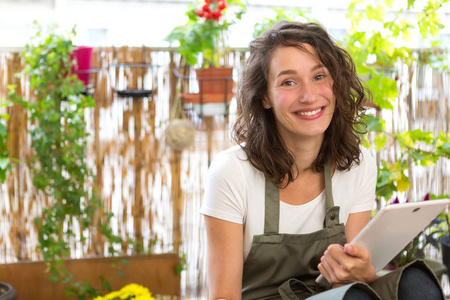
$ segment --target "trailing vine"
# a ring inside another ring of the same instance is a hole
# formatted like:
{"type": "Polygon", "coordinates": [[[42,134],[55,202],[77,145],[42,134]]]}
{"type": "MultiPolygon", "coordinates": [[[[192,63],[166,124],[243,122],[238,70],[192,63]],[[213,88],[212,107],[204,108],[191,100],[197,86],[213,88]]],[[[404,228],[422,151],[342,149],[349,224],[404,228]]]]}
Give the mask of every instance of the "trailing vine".
{"type": "MultiPolygon", "coordinates": [[[[7,141],[9,137],[6,126],[6,122],[9,118],[9,114],[0,112],[0,183],[5,182],[7,172],[12,170],[9,156],[9,152],[7,148],[7,141]]],[[[11,103],[7,101],[3,101],[2,102],[0,98],[0,109],[3,107],[10,106],[11,103]]]]}
{"type": "MultiPolygon", "coordinates": [[[[30,133],[34,155],[30,163],[33,185],[51,200],[50,205],[42,210],[42,214],[34,220],[38,231],[38,248],[48,266],[47,270],[52,282],[62,282],[66,287],[66,293],[79,299],[85,299],[101,294],[86,281],[73,282],[73,276],[62,264],[63,259],[71,257],[71,244],[86,242],[92,232],[99,229],[107,241],[110,255],[116,254],[114,246],[122,242],[121,238],[113,234],[109,225],[112,214],[105,212],[100,224],[94,224],[94,215],[103,209],[99,198],[91,187],[95,178],[86,160],[87,154],[87,137],[85,116],[86,110],[95,106],[92,97],[82,95],[83,83],[71,73],[71,54],[74,47],[71,40],[76,34],[74,27],[71,32],[59,32],[56,25],[51,26],[45,36],[39,23],[34,23],[36,32],[22,54],[25,63],[24,72],[28,76],[35,100],[23,100],[14,91],[14,86],[10,87],[10,99],[22,104],[28,110],[31,127],[30,133]]],[[[103,284],[103,288],[108,288],[109,284],[103,284]]]]}

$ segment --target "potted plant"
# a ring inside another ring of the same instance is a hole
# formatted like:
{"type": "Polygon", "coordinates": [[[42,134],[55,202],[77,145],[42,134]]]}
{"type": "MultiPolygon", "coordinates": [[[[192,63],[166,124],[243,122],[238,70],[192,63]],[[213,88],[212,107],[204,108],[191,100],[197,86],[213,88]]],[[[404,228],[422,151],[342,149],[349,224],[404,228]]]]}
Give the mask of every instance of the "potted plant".
{"type": "MultiPolygon", "coordinates": [[[[198,84],[199,94],[184,94],[185,102],[197,103],[210,102],[227,102],[233,97],[233,92],[232,67],[224,66],[224,57],[227,51],[227,41],[229,28],[235,21],[240,19],[246,8],[244,4],[241,0],[200,0],[195,3],[190,5],[186,14],[188,17],[188,21],[185,25],[175,27],[165,40],[171,43],[178,42],[178,52],[185,58],[188,65],[194,67],[198,84]]],[[[177,73],[178,77],[190,80],[188,75],[177,73]]]]}

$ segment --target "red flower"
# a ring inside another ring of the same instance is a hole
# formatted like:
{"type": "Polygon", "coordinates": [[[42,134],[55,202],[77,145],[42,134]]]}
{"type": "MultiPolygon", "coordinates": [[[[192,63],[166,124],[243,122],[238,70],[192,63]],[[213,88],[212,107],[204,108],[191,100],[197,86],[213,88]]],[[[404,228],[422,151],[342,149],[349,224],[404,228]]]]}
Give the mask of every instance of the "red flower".
{"type": "Polygon", "coordinates": [[[204,0],[204,4],[201,6],[201,10],[195,12],[198,17],[203,17],[208,20],[214,20],[218,22],[219,21],[221,16],[223,16],[223,10],[227,8],[227,4],[226,0],[204,0]]]}

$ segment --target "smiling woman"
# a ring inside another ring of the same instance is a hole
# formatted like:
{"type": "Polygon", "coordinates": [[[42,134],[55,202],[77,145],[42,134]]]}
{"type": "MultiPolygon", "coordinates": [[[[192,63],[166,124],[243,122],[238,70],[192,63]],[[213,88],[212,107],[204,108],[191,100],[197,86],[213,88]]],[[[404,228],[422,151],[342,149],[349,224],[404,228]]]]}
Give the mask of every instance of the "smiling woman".
{"type": "Polygon", "coordinates": [[[354,64],[348,53],[336,45],[322,27],[313,23],[298,23],[282,21],[250,43],[250,53],[243,71],[237,96],[240,113],[233,128],[234,140],[240,144],[221,153],[211,164],[205,189],[205,199],[201,211],[204,216],[208,240],[209,288],[211,299],[321,299],[395,299],[398,293],[401,299],[440,299],[442,292],[432,272],[421,263],[395,271],[377,281],[369,250],[346,244],[368,223],[375,198],[376,164],[369,151],[360,145],[360,116],[364,114],[363,100],[370,95],[357,76],[354,64]],[[403,270],[408,274],[415,274],[421,271],[427,282],[414,296],[404,294],[404,286],[411,286],[411,277],[403,276],[403,270]],[[320,273],[328,280],[323,284],[315,281],[320,273]]]}

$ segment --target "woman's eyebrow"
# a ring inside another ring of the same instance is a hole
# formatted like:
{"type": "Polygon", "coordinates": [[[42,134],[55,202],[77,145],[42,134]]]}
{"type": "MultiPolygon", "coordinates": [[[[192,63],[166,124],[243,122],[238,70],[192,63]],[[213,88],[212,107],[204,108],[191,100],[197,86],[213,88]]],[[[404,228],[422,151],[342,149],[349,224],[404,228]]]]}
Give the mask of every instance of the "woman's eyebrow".
{"type": "Polygon", "coordinates": [[[311,68],[311,71],[314,71],[318,69],[323,69],[321,68],[326,69],[326,68],[323,64],[319,64],[311,68]]]}
{"type": "MultiPolygon", "coordinates": [[[[286,75],[297,74],[297,72],[296,71],[292,69],[287,69],[289,70],[284,70],[279,72],[276,76],[276,78],[281,77],[279,76],[286,75]]],[[[322,64],[318,64],[313,67],[312,67],[310,71],[312,72],[318,69],[321,69],[326,67],[322,64]]]]}

